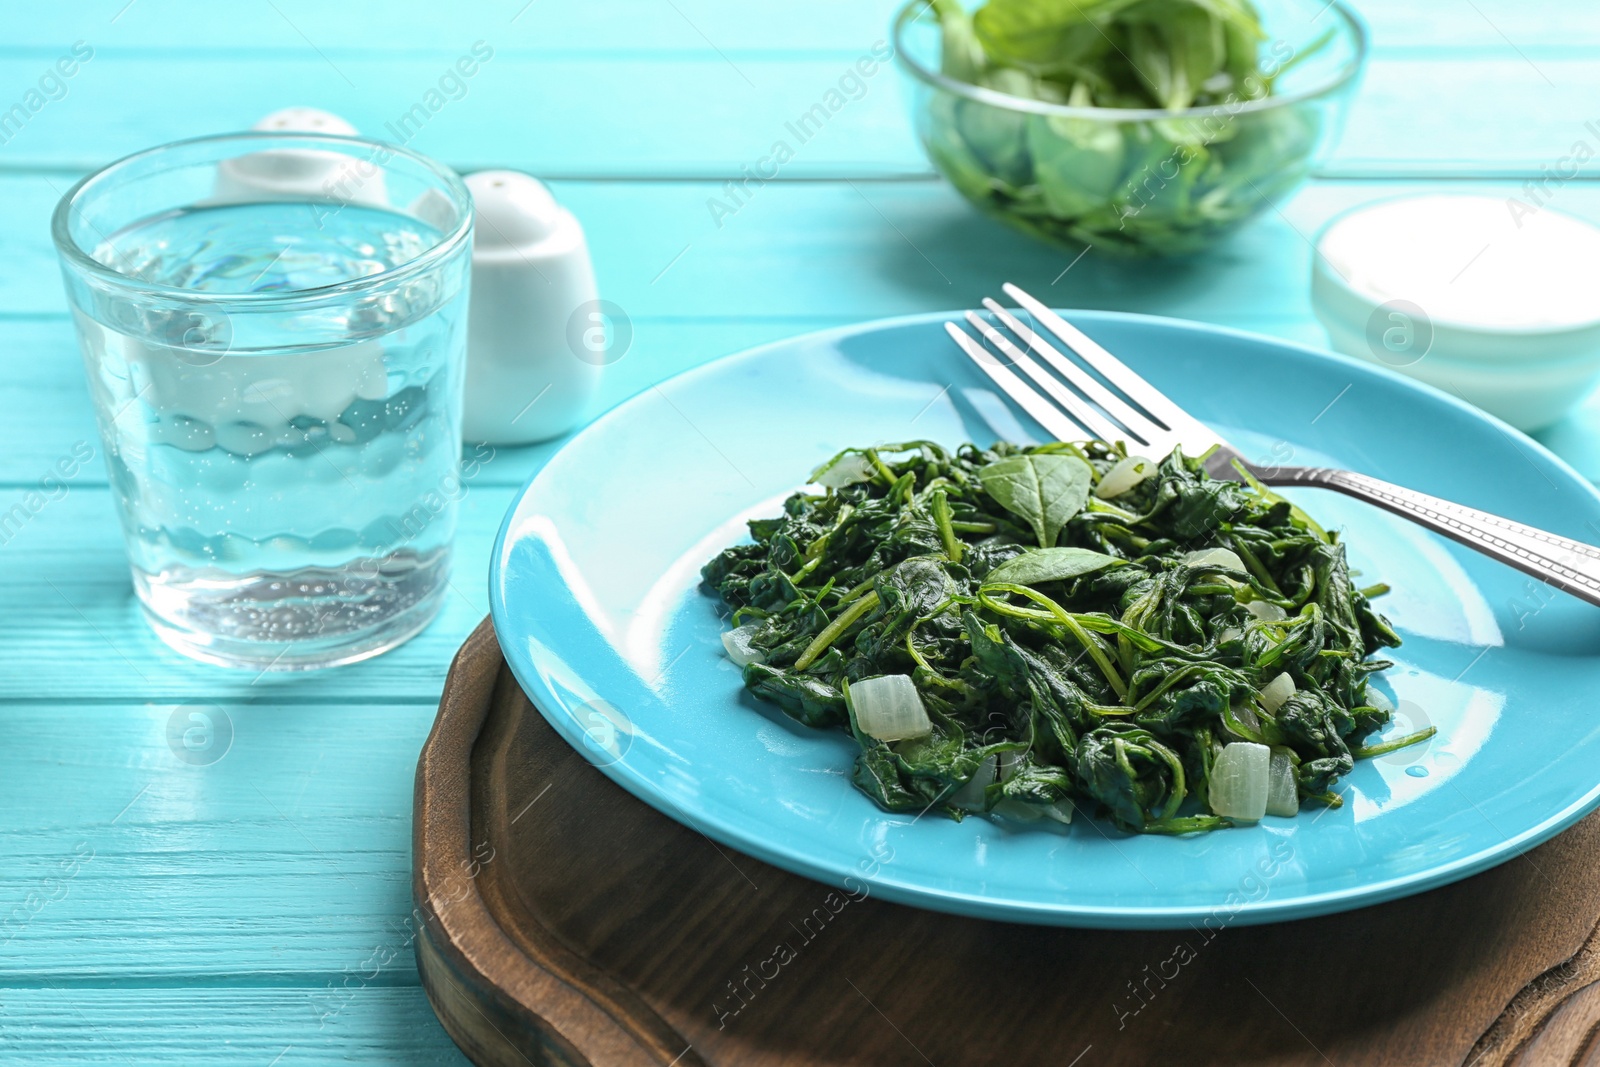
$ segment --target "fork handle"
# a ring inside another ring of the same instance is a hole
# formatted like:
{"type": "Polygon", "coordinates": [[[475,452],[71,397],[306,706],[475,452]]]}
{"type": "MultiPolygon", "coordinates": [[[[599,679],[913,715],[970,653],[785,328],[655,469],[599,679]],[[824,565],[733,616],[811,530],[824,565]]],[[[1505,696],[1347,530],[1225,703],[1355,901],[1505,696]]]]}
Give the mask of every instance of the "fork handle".
{"type": "Polygon", "coordinates": [[[1303,485],[1333,490],[1378,506],[1453,539],[1592,604],[1600,605],[1600,549],[1486,512],[1349,471],[1309,467],[1255,468],[1251,472],[1265,484],[1278,486],[1303,485]]]}

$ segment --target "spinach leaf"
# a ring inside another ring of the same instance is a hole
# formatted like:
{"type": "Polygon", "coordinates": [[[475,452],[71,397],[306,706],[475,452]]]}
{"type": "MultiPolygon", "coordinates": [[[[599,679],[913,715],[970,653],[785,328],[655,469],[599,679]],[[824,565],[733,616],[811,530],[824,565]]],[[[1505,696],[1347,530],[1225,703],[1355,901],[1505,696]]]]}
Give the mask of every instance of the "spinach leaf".
{"type": "Polygon", "coordinates": [[[1189,108],[1203,90],[1203,83],[1228,62],[1228,43],[1221,31],[1221,22],[1212,11],[1184,0],[1152,0],[1132,7],[1127,16],[1127,59],[1144,87],[1164,109],[1176,111],[1189,108]]]}
{"type": "Polygon", "coordinates": [[[975,35],[971,16],[959,0],[932,0],[932,5],[941,24],[943,40],[942,45],[941,73],[961,81],[975,81],[985,66],[982,48],[975,35]]]}
{"type": "Polygon", "coordinates": [[[1057,547],[1030,550],[1003,563],[988,573],[985,582],[1034,586],[1047,582],[1068,580],[1121,564],[1125,561],[1104,553],[1088,549],[1072,547],[1057,547]]]}
{"type": "Polygon", "coordinates": [[[1000,504],[1029,523],[1041,547],[1052,548],[1062,527],[1086,506],[1094,475],[1087,464],[1073,456],[1053,454],[1011,456],[986,466],[978,472],[984,489],[1000,504]]]}
{"type": "Polygon", "coordinates": [[[1029,120],[1027,145],[1032,157],[1035,176],[1046,204],[1052,212],[1068,217],[1084,215],[1109,205],[1123,182],[1125,149],[1123,133],[1117,125],[1090,119],[1034,115],[1029,120]]]}
{"type": "Polygon", "coordinates": [[[972,16],[977,40],[987,54],[1000,62],[1047,74],[1060,74],[1088,68],[1112,50],[1113,42],[1107,39],[1105,28],[1117,10],[1133,6],[1136,0],[990,0],[972,16]]]}

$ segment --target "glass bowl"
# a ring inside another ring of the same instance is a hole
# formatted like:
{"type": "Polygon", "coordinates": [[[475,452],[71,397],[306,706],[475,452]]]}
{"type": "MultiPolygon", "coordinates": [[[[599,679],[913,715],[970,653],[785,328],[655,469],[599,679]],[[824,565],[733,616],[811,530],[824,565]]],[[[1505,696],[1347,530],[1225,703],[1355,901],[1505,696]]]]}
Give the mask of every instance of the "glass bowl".
{"type": "Polygon", "coordinates": [[[893,20],[896,53],[912,84],[911,102],[916,131],[936,169],[984,213],[1051,243],[1127,256],[1181,255],[1197,252],[1288,196],[1333,149],[1368,53],[1368,37],[1362,21],[1343,0],[1262,0],[1258,5],[1266,38],[1261,50],[1263,72],[1277,75],[1273,95],[1181,110],[1074,107],[1013,95],[942,74],[943,33],[928,0],[910,0],[893,20]]]}

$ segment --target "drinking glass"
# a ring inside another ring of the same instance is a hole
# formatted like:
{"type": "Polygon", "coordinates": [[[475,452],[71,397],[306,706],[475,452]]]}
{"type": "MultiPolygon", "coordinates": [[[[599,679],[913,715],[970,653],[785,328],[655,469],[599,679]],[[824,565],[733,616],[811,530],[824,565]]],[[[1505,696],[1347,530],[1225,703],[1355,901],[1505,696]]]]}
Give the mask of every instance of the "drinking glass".
{"type": "Polygon", "coordinates": [[[126,157],[76,184],[57,206],[52,225],[138,597],[157,634],[175,649],[200,660],[264,671],[314,668],[362,659],[392,648],[422,629],[437,610],[448,582],[459,480],[460,428],[472,229],[471,195],[452,170],[404,148],[335,135],[248,133],[178,142],[126,157]]]}

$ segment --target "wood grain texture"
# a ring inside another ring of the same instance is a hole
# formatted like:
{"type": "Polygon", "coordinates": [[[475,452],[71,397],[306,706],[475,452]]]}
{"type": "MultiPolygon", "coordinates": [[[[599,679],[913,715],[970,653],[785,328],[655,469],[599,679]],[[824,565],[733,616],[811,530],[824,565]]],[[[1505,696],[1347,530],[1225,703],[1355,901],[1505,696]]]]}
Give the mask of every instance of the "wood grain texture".
{"type": "Polygon", "coordinates": [[[5,706],[6,772],[0,780],[0,977],[0,1006],[6,1003],[4,987],[48,988],[105,982],[110,964],[120,985],[239,978],[265,985],[339,986],[347,973],[361,973],[363,985],[415,984],[405,924],[411,765],[434,711],[428,705],[227,703],[206,700],[101,705],[17,704],[5,706]],[[191,711],[209,716],[213,749],[184,747],[191,711]]]}
{"type": "MultiPolygon", "coordinates": [[[[459,94],[417,129],[399,122],[477,40],[505,47],[505,28],[447,30],[430,54],[332,55],[303,47],[259,59],[271,63],[275,78],[241,79],[234,55],[200,48],[181,56],[122,51],[97,34],[98,52],[70,81],[68,94],[40,110],[3,147],[15,163],[50,169],[85,170],[173,137],[168,102],[185,100],[186,135],[240,130],[283,105],[285,83],[374,136],[400,141],[466,170],[508,165],[552,177],[659,178],[736,177],[786,138],[796,154],[783,168],[784,178],[925,178],[933,173],[910,129],[899,72],[885,68],[813,138],[801,144],[784,125],[806,111],[888,32],[881,22],[855,38],[841,33],[829,54],[735,53],[705,46],[692,54],[522,54],[509,48],[482,66],[459,94]]],[[[1397,176],[1505,171],[1531,175],[1566,152],[1594,114],[1600,71],[1584,54],[1501,48],[1375,56],[1326,172],[1342,176],[1397,176]]],[[[29,86],[54,59],[51,54],[0,54],[0,85],[29,86]]]]}
{"type": "Polygon", "coordinates": [[[308,1064],[460,1065],[464,1062],[426,1006],[412,960],[408,877],[411,767],[434,710],[424,705],[193,704],[227,716],[233,738],[224,755],[211,765],[180,760],[168,738],[174,705],[151,700],[107,705],[11,704],[0,709],[6,732],[4,772],[0,780],[0,1063],[57,1066],[93,1063],[256,1066],[308,1064]]]}
{"type": "Polygon", "coordinates": [[[1473,1050],[1475,1062],[1494,1067],[1507,1063],[1525,1067],[1546,1063],[1574,1063],[1583,1060],[1593,1044],[1600,1021],[1600,931],[1594,931],[1575,953],[1534,978],[1515,996],[1495,1025],[1480,1038],[1473,1050]]]}
{"type": "Polygon", "coordinates": [[[87,1064],[148,1067],[408,1067],[466,1067],[468,1062],[433,1018],[420,987],[356,987],[335,992],[325,988],[276,988],[218,984],[209,987],[89,988],[58,985],[36,989],[6,989],[0,1004],[0,1061],[32,1067],[82,1067],[87,1064]]]}
{"type": "Polygon", "coordinates": [[[626,794],[559,738],[516,687],[485,622],[462,649],[417,769],[413,891],[425,921],[417,950],[425,988],[451,1034],[479,1064],[724,1064],[745,1067],[943,1063],[1064,1064],[1093,1050],[1095,1064],[1550,1064],[1579,1062],[1600,1020],[1593,945],[1600,913],[1600,817],[1593,817],[1519,859],[1454,885],[1360,911],[1289,923],[1233,928],[1222,911],[1189,930],[1141,932],[1067,930],[982,922],[874,901],[867,883],[834,889],[726,850],[626,794]]]}
{"type": "MultiPolygon", "coordinates": [[[[900,182],[782,182],[755,190],[745,206],[718,225],[706,203],[723,193],[719,182],[554,182],[553,189],[585,223],[601,289],[643,327],[659,322],[731,327],[777,320],[790,329],[973,305],[1005,278],[1046,295],[1056,306],[1132,311],[1217,322],[1281,320],[1316,329],[1308,297],[1312,239],[1329,218],[1350,207],[1417,189],[1404,181],[1317,181],[1207,254],[1179,262],[1119,262],[1091,251],[1069,269],[1078,254],[1046,246],[979,217],[957,194],[936,180],[900,182]]],[[[12,236],[0,261],[0,316],[65,316],[65,302],[46,229],[12,236]]],[[[0,228],[47,215],[63,176],[0,174],[0,228]]],[[[81,376],[65,319],[36,322],[6,349],[17,358],[59,360],[81,376]],[[46,338],[54,338],[54,347],[29,353],[46,338]]],[[[1600,184],[1583,182],[1560,188],[1552,207],[1600,221],[1600,184]]],[[[1449,189],[1500,198],[1519,193],[1519,182],[1462,181],[1449,189]]],[[[684,339],[701,362],[735,349],[745,337],[730,336],[721,344],[684,339]]],[[[622,384],[632,380],[633,366],[660,356],[642,347],[614,365],[622,384]]],[[[18,367],[10,372],[20,383],[44,372],[18,367]]]]}
{"type": "Polygon", "coordinates": [[[463,482],[453,575],[440,615],[427,629],[399,649],[361,664],[302,676],[216,668],[189,661],[164,646],[144,622],[133,592],[109,488],[80,487],[45,505],[0,548],[6,579],[0,583],[0,605],[29,621],[5,634],[5,654],[0,656],[0,702],[42,699],[67,701],[124,700],[172,701],[202,697],[225,706],[277,701],[436,702],[451,653],[487,609],[487,569],[491,546],[514,490],[463,482]]]}
{"type": "MultiPolygon", "coordinates": [[[[550,54],[651,52],[692,56],[711,51],[708,40],[726,52],[798,53],[837,50],[840,42],[881,30],[897,6],[896,0],[817,0],[771,9],[754,9],[746,0],[675,0],[672,6],[649,0],[612,0],[604,5],[496,0],[478,4],[446,6],[424,0],[393,0],[382,5],[384,18],[375,18],[368,4],[325,5],[315,0],[275,0],[273,5],[241,5],[224,20],[204,17],[212,10],[205,0],[142,0],[130,8],[124,0],[88,0],[70,7],[45,7],[16,22],[7,35],[5,51],[45,54],[93,29],[120,48],[183,54],[223,51],[242,59],[311,50],[302,28],[318,48],[334,57],[355,54],[447,54],[451,36],[512,26],[510,47],[550,54]]],[[[1471,8],[1409,0],[1384,3],[1356,0],[1378,48],[1458,52],[1478,48],[1509,50],[1511,44],[1529,51],[1600,45],[1600,11],[1581,0],[1555,0],[1535,5],[1515,0],[1475,0],[1471,8]]]]}

